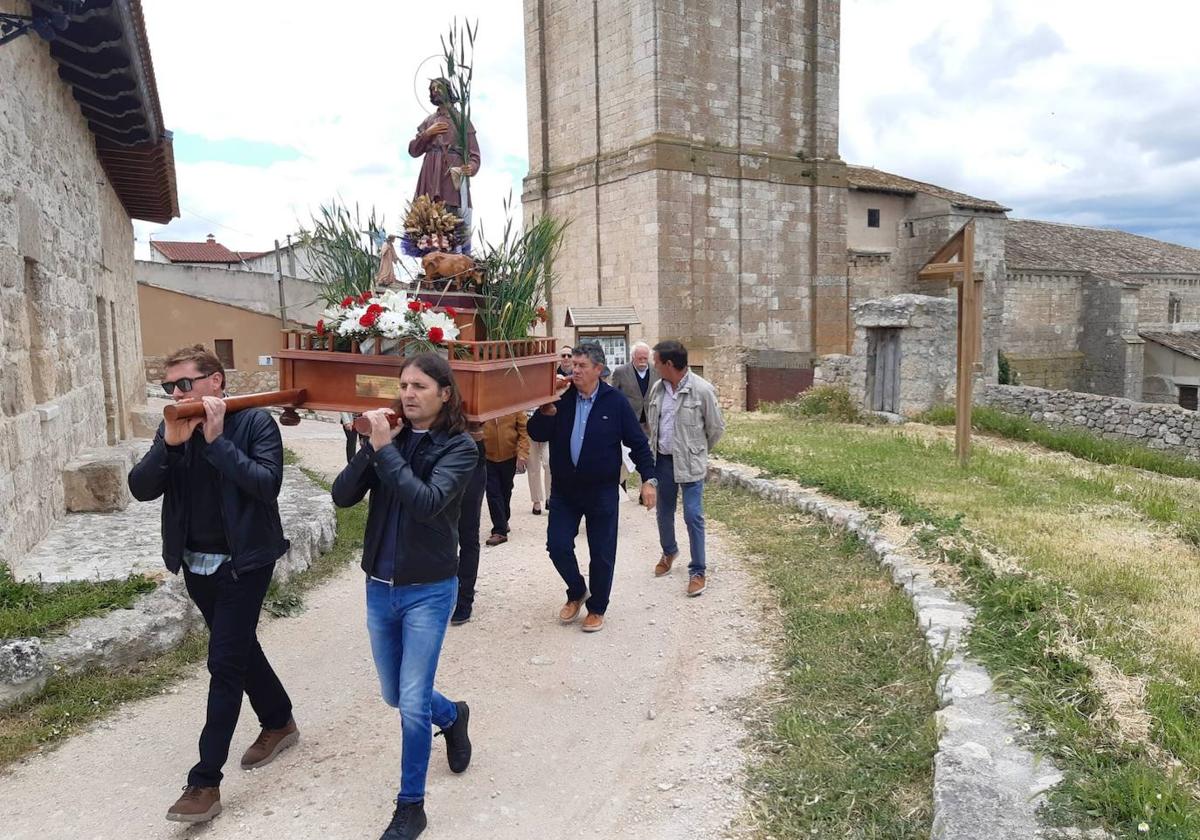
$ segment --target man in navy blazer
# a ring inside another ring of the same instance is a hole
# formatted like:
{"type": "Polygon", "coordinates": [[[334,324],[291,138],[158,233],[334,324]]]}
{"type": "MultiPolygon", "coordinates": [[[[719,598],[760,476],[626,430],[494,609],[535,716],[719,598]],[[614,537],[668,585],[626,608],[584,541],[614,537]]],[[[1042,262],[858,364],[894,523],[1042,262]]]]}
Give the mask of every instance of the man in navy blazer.
{"type": "Polygon", "coordinates": [[[635,465],[643,479],[642,502],[649,510],[655,506],[657,481],[654,475],[654,460],[646,436],[623,394],[601,380],[606,356],[598,343],[584,342],[572,350],[573,380],[558,402],[544,405],[528,420],[527,432],[534,441],[549,442],[552,482],[546,550],[567,587],[567,601],[558,614],[560,622],[571,623],[579,616],[586,602],[587,615],[581,628],[587,633],[602,630],[612,584],[617,543],[622,444],[629,448],[635,465]],[[580,573],[574,546],[580,523],[585,517],[590,560],[588,582],[580,573]]]}

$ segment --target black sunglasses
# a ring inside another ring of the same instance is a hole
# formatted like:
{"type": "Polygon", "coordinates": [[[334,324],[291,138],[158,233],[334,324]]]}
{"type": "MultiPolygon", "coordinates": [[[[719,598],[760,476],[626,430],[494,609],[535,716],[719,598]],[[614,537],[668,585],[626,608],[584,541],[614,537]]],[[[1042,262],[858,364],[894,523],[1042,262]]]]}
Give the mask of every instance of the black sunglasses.
{"type": "Polygon", "coordinates": [[[183,393],[187,393],[192,390],[194,382],[201,380],[213,374],[194,377],[185,377],[172,381],[162,381],[161,386],[168,395],[172,394],[177,387],[183,393]]]}

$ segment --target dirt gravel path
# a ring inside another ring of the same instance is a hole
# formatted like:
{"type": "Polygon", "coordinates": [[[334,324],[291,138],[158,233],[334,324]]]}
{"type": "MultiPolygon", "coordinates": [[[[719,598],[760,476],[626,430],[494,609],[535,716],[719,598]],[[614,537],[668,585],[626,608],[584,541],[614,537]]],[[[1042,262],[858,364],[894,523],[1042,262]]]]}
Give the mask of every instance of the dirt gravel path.
{"type": "MultiPolygon", "coordinates": [[[[651,571],[658,552],[653,516],[632,502],[623,502],[616,581],[606,629],[590,636],[553,619],[564,591],[544,551],[545,518],[531,515],[525,478],[517,477],[512,537],[506,545],[484,549],[475,617],[467,625],[449,629],[436,684],[450,697],[471,703],[472,767],[459,777],[447,770],[442,739],[435,740],[427,788],[428,837],[525,839],[542,837],[721,838],[742,835],[746,827],[742,709],[770,672],[763,640],[763,602],[747,570],[710,534],[710,589],[700,598],[686,599],[684,570],[656,580],[651,571]]],[[[206,827],[189,828],[163,820],[194,758],[208,678],[202,669],[160,696],[130,705],[56,749],[30,758],[0,777],[0,835],[6,838],[376,838],[388,821],[398,780],[399,720],[380,700],[365,631],[361,572],[350,568],[306,596],[307,608],[299,617],[269,621],[259,631],[264,647],[291,694],[302,735],[301,743],[262,771],[240,772],[235,760],[258,732],[246,703],[221,791],[225,812],[206,827]]],[[[303,463],[326,473],[340,468],[343,438],[337,425],[306,422],[286,436],[303,463]]]]}

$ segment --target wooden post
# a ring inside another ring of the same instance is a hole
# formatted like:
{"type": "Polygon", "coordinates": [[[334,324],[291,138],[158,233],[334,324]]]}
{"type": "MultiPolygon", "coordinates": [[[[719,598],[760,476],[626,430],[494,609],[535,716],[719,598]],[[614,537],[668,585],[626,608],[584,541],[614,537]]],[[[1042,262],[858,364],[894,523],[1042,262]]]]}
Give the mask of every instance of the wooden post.
{"type": "Polygon", "coordinates": [[[964,225],[926,264],[918,273],[919,279],[927,280],[948,281],[957,288],[958,307],[956,337],[956,454],[960,465],[965,466],[969,459],[971,448],[971,418],[974,377],[976,366],[982,352],[982,294],[974,272],[975,226],[972,219],[964,225]]]}

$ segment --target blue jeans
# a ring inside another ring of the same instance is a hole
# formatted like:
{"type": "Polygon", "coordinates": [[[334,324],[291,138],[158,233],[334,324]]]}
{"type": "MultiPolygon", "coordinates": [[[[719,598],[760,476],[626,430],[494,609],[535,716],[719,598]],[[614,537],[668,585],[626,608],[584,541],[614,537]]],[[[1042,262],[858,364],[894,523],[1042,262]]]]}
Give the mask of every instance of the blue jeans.
{"type": "Polygon", "coordinates": [[[366,584],[367,623],[375,665],[379,677],[382,697],[388,705],[400,711],[402,730],[401,781],[397,803],[409,803],[423,800],[432,742],[432,724],[446,729],[457,719],[457,707],[432,687],[448,622],[456,602],[458,579],[453,577],[435,583],[393,586],[368,578],[366,584]]]}
{"type": "Polygon", "coordinates": [[[657,495],[656,514],[662,551],[668,555],[678,554],[674,520],[679,492],[682,489],[685,524],[687,528],[690,552],[689,576],[704,575],[706,567],[705,550],[705,521],[703,511],[703,481],[677,483],[674,477],[672,456],[659,453],[656,460],[657,495]]]}

